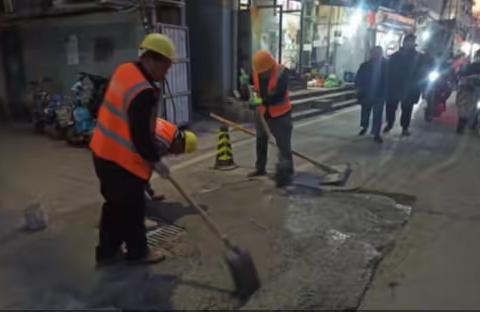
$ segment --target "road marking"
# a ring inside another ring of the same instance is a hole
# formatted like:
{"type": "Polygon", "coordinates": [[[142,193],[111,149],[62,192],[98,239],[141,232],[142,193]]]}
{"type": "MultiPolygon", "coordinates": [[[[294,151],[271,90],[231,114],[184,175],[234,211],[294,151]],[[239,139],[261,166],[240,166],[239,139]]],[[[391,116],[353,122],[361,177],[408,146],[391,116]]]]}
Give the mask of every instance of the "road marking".
{"type": "MultiPolygon", "coordinates": [[[[325,121],[341,115],[346,114],[358,110],[358,107],[351,107],[349,108],[343,109],[330,115],[321,115],[310,120],[294,124],[294,129],[305,127],[310,125],[321,121],[325,121]]],[[[171,170],[175,171],[183,169],[201,162],[207,159],[212,158],[217,154],[216,150],[203,154],[175,165],[171,166],[171,170]]],[[[232,143],[232,147],[239,147],[250,143],[256,140],[254,138],[249,138],[236,143],[232,143]]],[[[151,179],[154,180],[160,177],[156,174],[154,174],[151,179]]]]}

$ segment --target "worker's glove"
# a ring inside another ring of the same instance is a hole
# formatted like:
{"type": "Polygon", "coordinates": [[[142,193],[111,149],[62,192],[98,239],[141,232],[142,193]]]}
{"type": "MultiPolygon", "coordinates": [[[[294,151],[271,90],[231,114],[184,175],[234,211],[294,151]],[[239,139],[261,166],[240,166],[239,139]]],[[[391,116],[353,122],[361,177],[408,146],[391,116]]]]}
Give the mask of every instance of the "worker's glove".
{"type": "Polygon", "coordinates": [[[257,97],[251,97],[249,102],[249,106],[252,108],[256,108],[260,105],[262,104],[262,99],[257,97]]]}
{"type": "Polygon", "coordinates": [[[161,177],[166,179],[167,178],[170,176],[170,170],[165,160],[161,159],[160,161],[155,164],[155,170],[161,177]]]}
{"type": "Polygon", "coordinates": [[[249,87],[250,93],[249,105],[251,108],[255,108],[258,106],[262,104],[262,99],[257,96],[257,92],[255,92],[251,86],[249,87]]]}

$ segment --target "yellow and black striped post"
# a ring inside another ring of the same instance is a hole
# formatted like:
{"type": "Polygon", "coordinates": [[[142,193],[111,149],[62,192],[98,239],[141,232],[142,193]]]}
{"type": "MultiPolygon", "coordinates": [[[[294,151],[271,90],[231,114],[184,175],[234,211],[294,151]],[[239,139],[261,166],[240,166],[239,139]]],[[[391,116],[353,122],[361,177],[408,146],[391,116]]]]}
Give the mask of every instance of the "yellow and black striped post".
{"type": "Polygon", "coordinates": [[[229,130],[227,126],[222,125],[219,132],[217,150],[217,154],[215,162],[214,169],[225,170],[232,170],[238,167],[235,163],[233,157],[233,152],[230,140],[229,134],[229,130]]]}

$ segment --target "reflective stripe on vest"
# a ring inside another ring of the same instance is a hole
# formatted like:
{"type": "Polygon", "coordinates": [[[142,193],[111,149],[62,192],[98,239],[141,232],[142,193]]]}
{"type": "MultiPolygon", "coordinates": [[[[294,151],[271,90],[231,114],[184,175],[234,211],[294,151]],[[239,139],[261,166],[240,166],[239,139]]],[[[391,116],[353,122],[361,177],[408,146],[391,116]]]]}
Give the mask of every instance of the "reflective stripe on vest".
{"type": "Polygon", "coordinates": [[[143,159],[136,149],[133,143],[128,120],[128,109],[134,97],[144,90],[154,88],[143,75],[138,67],[132,63],[128,63],[119,66],[113,75],[109,84],[102,104],[99,110],[97,124],[90,144],[90,148],[96,156],[113,162],[137,176],[146,180],[150,179],[152,172],[151,165],[143,159]]]}
{"type": "MultiPolygon", "coordinates": [[[[268,105],[268,112],[271,117],[278,117],[283,115],[291,111],[292,106],[289,96],[288,89],[287,91],[284,100],[278,103],[272,105],[268,105]]],[[[276,65],[273,69],[271,73],[267,89],[269,93],[274,93],[277,87],[279,79],[285,68],[281,65],[276,65]]],[[[253,77],[254,87],[258,94],[260,94],[260,86],[259,75],[254,71],[253,77]]],[[[265,115],[266,111],[266,105],[259,105],[258,110],[260,115],[265,115]]]]}
{"type": "Polygon", "coordinates": [[[174,140],[177,134],[178,129],[177,126],[165,120],[160,118],[156,118],[155,133],[157,141],[158,140],[164,144],[169,149],[174,140]]]}

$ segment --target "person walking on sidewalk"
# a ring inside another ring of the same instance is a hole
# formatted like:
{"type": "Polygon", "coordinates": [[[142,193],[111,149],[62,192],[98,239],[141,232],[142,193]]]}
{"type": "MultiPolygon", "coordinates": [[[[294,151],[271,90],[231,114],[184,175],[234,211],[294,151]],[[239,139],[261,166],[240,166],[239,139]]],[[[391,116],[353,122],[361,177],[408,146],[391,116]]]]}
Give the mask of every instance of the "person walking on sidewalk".
{"type": "MultiPolygon", "coordinates": [[[[159,90],[154,82],[164,81],[175,57],[175,46],[168,37],[156,33],[147,35],[141,44],[142,54],[139,61],[122,64],[115,70],[108,86],[98,114],[97,124],[90,145],[92,151],[95,170],[100,182],[100,191],[105,200],[102,209],[99,232],[99,241],[95,256],[97,265],[106,265],[124,259],[121,245],[125,242],[127,253],[125,258],[133,263],[155,263],[164,259],[163,253],[150,251],[147,246],[145,223],[146,206],[144,192],[152,173],[154,164],[159,162],[161,156],[155,142],[154,130],[159,90]]],[[[173,142],[183,139],[171,130],[165,133],[164,140],[173,142]]],[[[164,172],[169,170],[163,168],[164,172]]]]}
{"type": "Polygon", "coordinates": [[[279,151],[279,162],[277,165],[277,177],[282,177],[276,181],[278,186],[283,186],[290,183],[294,172],[291,147],[292,128],[293,129],[291,112],[292,106],[289,98],[288,85],[288,75],[285,67],[281,65],[277,62],[269,51],[265,50],[261,50],[254,54],[253,59],[253,80],[254,90],[261,99],[261,103],[258,107],[258,114],[256,124],[256,169],[247,176],[252,177],[266,175],[266,169],[268,149],[268,134],[264,126],[266,124],[273,135],[276,141],[279,151]]]}
{"type": "Polygon", "coordinates": [[[361,120],[360,124],[361,128],[359,135],[365,135],[368,130],[370,121],[370,116],[373,109],[373,113],[371,133],[374,137],[374,141],[381,144],[383,141],[380,135],[386,94],[386,71],[387,67],[386,60],[383,56],[383,50],[381,46],[377,46],[372,49],[370,59],[362,64],[359,69],[356,76],[356,85],[358,97],[361,105],[361,120]]]}
{"type": "Polygon", "coordinates": [[[480,49],[475,53],[473,62],[467,65],[459,71],[460,82],[456,98],[456,104],[458,111],[458,119],[456,132],[459,134],[463,134],[466,126],[470,123],[470,128],[474,129],[479,125],[476,125],[477,117],[477,103],[480,99],[480,49]]]}
{"type": "Polygon", "coordinates": [[[403,41],[403,45],[400,50],[392,55],[388,62],[388,96],[386,104],[386,120],[387,124],[384,129],[384,133],[388,133],[393,128],[395,121],[397,107],[401,101],[401,123],[403,136],[410,136],[409,130],[412,114],[414,104],[418,102],[423,86],[425,76],[425,64],[423,55],[416,51],[416,37],[412,34],[407,34],[403,41]]]}

